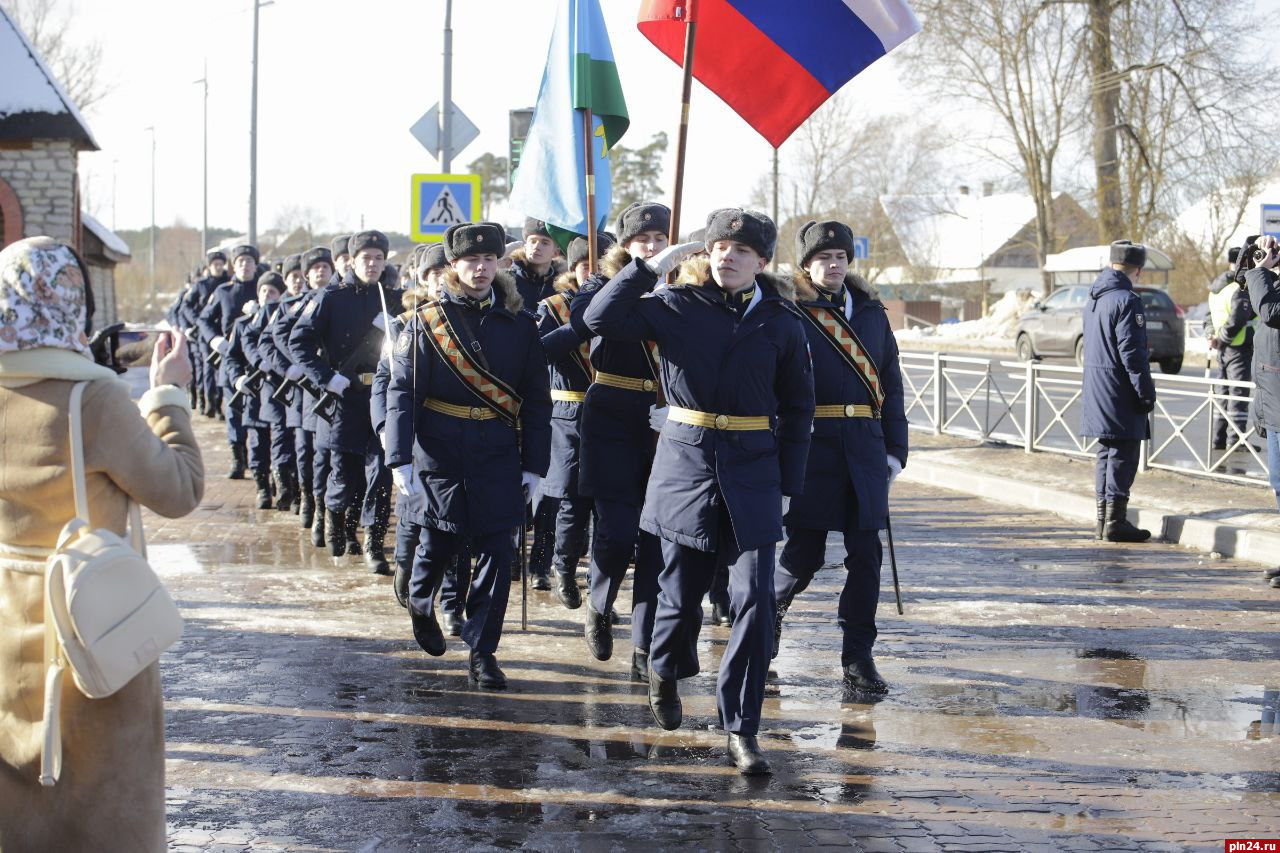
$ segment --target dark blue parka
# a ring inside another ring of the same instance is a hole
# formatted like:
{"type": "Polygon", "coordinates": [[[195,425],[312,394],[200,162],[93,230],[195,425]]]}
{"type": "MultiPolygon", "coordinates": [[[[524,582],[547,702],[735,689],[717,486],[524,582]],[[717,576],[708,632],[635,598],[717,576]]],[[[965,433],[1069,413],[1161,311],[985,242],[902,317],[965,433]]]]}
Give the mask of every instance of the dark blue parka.
{"type": "Polygon", "coordinates": [[[229,281],[230,277],[225,272],[218,276],[206,276],[198,279],[184,295],[179,313],[179,318],[185,328],[195,328],[199,331],[199,319],[200,315],[209,302],[217,287],[229,281]]]}
{"type": "Polygon", "coordinates": [[[760,299],[740,320],[714,281],[663,288],[647,299],[658,279],[642,261],[632,261],[597,294],[585,312],[585,324],[600,336],[631,341],[655,340],[660,350],[662,382],[668,404],[715,415],[768,416],[771,430],[731,431],[689,425],[669,419],[662,431],[649,481],[640,527],[664,539],[705,551],[714,551],[723,532],[719,528],[722,505],[726,507],[738,547],[745,551],[773,545],[782,538],[781,497],[802,494],[813,420],[814,394],[810,359],[802,320],[790,299],[790,282],[763,274],[757,277],[760,299]]]}
{"type": "Polygon", "coordinates": [[[547,273],[539,276],[529,268],[523,248],[512,253],[512,263],[509,271],[516,284],[519,293],[523,301],[524,310],[530,313],[536,313],[539,302],[555,293],[555,281],[564,270],[563,264],[552,262],[547,273]]]}
{"type": "MultiPolygon", "coordinates": [[[[251,376],[257,368],[255,321],[259,314],[241,316],[235,319],[227,336],[228,346],[223,362],[228,386],[233,388],[238,378],[251,376]]],[[[241,397],[240,409],[242,426],[262,430],[271,425],[260,410],[260,395],[246,391],[241,397]]]]}
{"type": "Polygon", "coordinates": [[[1107,269],[1102,271],[1090,290],[1089,301],[1084,310],[1084,360],[1082,436],[1123,440],[1143,440],[1149,437],[1148,413],[1155,404],[1156,394],[1150,371],[1143,305],[1129,278],[1119,270],[1107,269]]]}
{"type": "Polygon", "coordinates": [[[425,510],[407,520],[440,530],[477,537],[519,527],[525,514],[520,472],[546,475],[550,451],[550,400],[547,364],[533,315],[523,310],[513,278],[500,272],[493,286],[494,303],[483,309],[475,308],[461,295],[455,278],[447,278],[440,303],[457,329],[468,325],[480,344],[490,369],[521,396],[520,432],[499,418],[484,420],[465,419],[427,409],[423,404],[429,398],[469,408],[478,406],[476,395],[438,356],[414,317],[396,340],[387,395],[386,464],[393,469],[411,463],[426,492],[425,510]]]}
{"type": "MultiPolygon", "coordinates": [[[[198,324],[201,334],[208,343],[218,336],[228,338],[232,325],[241,314],[244,305],[256,298],[257,282],[257,273],[251,281],[232,279],[216,287],[211,298],[199,315],[198,324]]],[[[221,379],[229,386],[224,362],[221,379]]]]}
{"type": "Polygon", "coordinates": [[[1253,380],[1257,387],[1254,404],[1255,422],[1268,432],[1280,430],[1280,283],[1275,272],[1257,267],[1246,274],[1246,284],[1251,302],[1261,324],[1254,337],[1253,380]]]}
{"type": "MultiPolygon", "coordinates": [[[[590,378],[580,356],[580,348],[586,340],[572,322],[561,324],[552,309],[554,300],[566,317],[575,292],[564,279],[573,273],[566,273],[556,286],[567,288],[538,303],[538,325],[543,347],[549,364],[551,389],[584,393],[590,385],[590,378]]],[[[542,495],[562,499],[578,497],[581,440],[580,427],[582,403],[566,401],[552,401],[552,431],[550,468],[541,485],[542,495]]]]}
{"type": "MultiPolygon", "coordinates": [[[[339,370],[352,382],[342,396],[326,436],[317,435],[317,441],[326,449],[362,455],[378,449],[370,418],[370,385],[382,350],[383,332],[373,324],[384,313],[378,285],[366,285],[349,270],[341,286],[329,285],[307,302],[289,335],[289,353],[310,381],[323,388],[339,370]]],[[[386,311],[392,318],[401,312],[402,290],[385,290],[386,311]]]]}
{"type": "MultiPolygon", "coordinates": [[[[654,455],[654,436],[649,423],[650,408],[656,402],[656,383],[652,391],[621,389],[596,383],[591,385],[582,408],[579,494],[640,506],[643,502],[654,455]]],[[[644,342],[615,340],[597,336],[588,328],[583,318],[588,307],[610,278],[630,263],[631,258],[622,247],[613,247],[600,262],[604,276],[593,276],[584,283],[571,305],[571,324],[576,333],[591,339],[590,358],[594,370],[641,381],[656,380],[644,342]]]]}
{"type": "MultiPolygon", "coordinates": [[[[293,328],[308,303],[322,292],[322,287],[306,291],[296,296],[287,297],[281,301],[281,309],[271,327],[272,336],[277,348],[291,364],[297,364],[289,347],[289,339],[293,328]]],[[[294,401],[291,407],[291,420],[296,416],[300,428],[319,436],[322,432],[327,435],[328,424],[312,412],[316,398],[304,391],[294,394],[294,401]]]]}
{"type": "MultiPolygon", "coordinates": [[[[815,530],[883,530],[888,512],[887,455],[895,456],[905,467],[908,450],[908,432],[898,348],[882,303],[870,295],[853,276],[848,276],[834,303],[818,292],[803,272],[794,279],[800,307],[813,306],[845,315],[871,361],[876,365],[885,397],[881,418],[816,418],[806,471],[804,494],[792,498],[785,520],[786,525],[815,530]]],[[[816,404],[821,405],[872,405],[871,394],[826,336],[810,322],[804,322],[812,358],[816,404]]]]}

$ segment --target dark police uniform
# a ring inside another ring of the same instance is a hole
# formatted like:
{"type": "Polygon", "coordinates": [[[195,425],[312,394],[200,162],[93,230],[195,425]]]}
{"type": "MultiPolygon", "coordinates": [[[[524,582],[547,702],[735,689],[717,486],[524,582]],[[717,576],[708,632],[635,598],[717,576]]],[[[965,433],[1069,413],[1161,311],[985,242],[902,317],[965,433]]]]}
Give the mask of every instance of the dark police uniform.
{"type": "MultiPolygon", "coordinates": [[[[228,338],[234,321],[240,316],[243,306],[256,297],[257,280],[260,273],[256,269],[253,278],[247,281],[234,278],[217,287],[199,316],[198,324],[202,334],[210,344],[218,337],[228,338]]],[[[247,457],[246,446],[247,437],[241,427],[241,403],[233,407],[228,404],[235,390],[230,385],[226,372],[225,359],[218,371],[218,382],[222,398],[228,441],[237,462],[243,464],[247,457]]],[[[233,263],[238,256],[247,254],[258,260],[258,249],[250,246],[239,246],[229,253],[233,263]]]]}
{"type": "MultiPolygon", "coordinates": [[[[271,489],[270,424],[261,417],[259,395],[246,388],[238,397],[235,407],[239,414],[239,425],[246,442],[248,466],[253,475],[258,491],[258,508],[265,509],[271,507],[271,489]]],[[[256,369],[257,357],[255,351],[256,337],[254,327],[262,313],[259,309],[250,315],[242,315],[233,322],[223,363],[231,396],[236,394],[235,387],[241,379],[247,379],[256,369]]]]}
{"type": "Polygon", "coordinates": [[[783,520],[787,535],[774,581],[779,633],[782,619],[795,596],[806,589],[823,564],[828,531],[839,531],[844,539],[846,577],[836,613],[843,635],[841,669],[857,665],[850,682],[862,688],[864,677],[873,675],[872,649],[877,634],[875,616],[880,590],[882,550],[878,531],[885,527],[888,514],[888,455],[905,465],[908,451],[908,430],[897,344],[883,307],[862,280],[851,273],[832,295],[816,287],[803,269],[814,255],[825,250],[843,250],[853,258],[853,234],[839,222],[809,222],[798,237],[801,270],[794,277],[799,306],[807,315],[804,325],[813,362],[816,413],[803,494],[793,498],[783,520]],[[859,353],[871,363],[859,370],[859,353]]]}
{"type": "MultiPolygon", "coordinates": [[[[814,410],[812,373],[802,321],[786,295],[790,289],[783,281],[760,274],[748,299],[727,296],[713,281],[652,291],[658,279],[644,262],[633,261],[597,294],[584,314],[587,327],[602,336],[619,340],[656,341],[660,352],[663,388],[671,409],[660,436],[640,526],[661,538],[665,561],[649,661],[651,706],[662,726],[679,726],[680,714],[659,711],[678,702],[673,681],[698,674],[697,640],[702,620],[701,604],[718,565],[730,565],[731,634],[720,665],[716,702],[732,748],[743,737],[755,748],[771,647],[774,616],[774,546],[782,538],[781,497],[801,494],[814,410]]],[[[731,238],[763,249],[761,256],[771,256],[777,232],[768,218],[745,210],[715,211],[708,221],[707,242],[731,238]]]]}
{"type": "MultiPolygon", "coordinates": [[[[549,465],[551,405],[546,362],[533,316],[523,310],[513,278],[499,272],[489,297],[481,303],[465,297],[453,273],[442,297],[416,313],[396,343],[387,398],[387,462],[394,470],[408,465],[426,497],[411,519],[423,528],[409,587],[409,607],[419,642],[433,655],[445,650],[433,614],[434,598],[443,574],[455,555],[469,542],[476,561],[460,637],[471,648],[470,679],[482,686],[501,687],[506,683],[493,658],[501,636],[515,553],[513,531],[523,523],[525,498],[521,486],[522,471],[544,476],[549,465]],[[462,371],[475,371],[474,364],[513,390],[515,398],[492,390],[502,400],[521,399],[517,413],[490,398],[465,379],[462,371]],[[464,367],[444,360],[428,337],[443,316],[455,332],[447,347],[472,354],[464,367]],[[421,638],[427,629],[437,638],[438,649],[421,638]]],[[[451,227],[444,237],[449,259],[489,253],[502,255],[505,237],[499,225],[479,223],[451,227]]]]}
{"type": "MultiPolygon", "coordinates": [[[[1130,525],[1126,517],[1130,489],[1139,466],[1141,442],[1149,436],[1148,414],[1155,408],[1156,392],[1150,373],[1149,358],[1142,301],[1129,278],[1120,270],[1104,268],[1091,288],[1084,316],[1084,345],[1083,408],[1080,435],[1098,439],[1096,470],[1096,496],[1098,504],[1097,537],[1120,541],[1143,541],[1151,535],[1130,525]]],[[[1112,244],[1111,262],[1141,267],[1145,261],[1145,247],[1123,241],[1112,244]]]]}
{"type": "MultiPolygon", "coordinates": [[[[209,363],[211,352],[209,344],[210,339],[201,333],[199,325],[200,314],[210,301],[216,288],[231,279],[226,269],[217,276],[207,275],[197,280],[185,295],[179,313],[183,329],[194,330],[190,340],[195,346],[193,361],[193,373],[199,386],[204,405],[202,411],[206,415],[211,415],[219,409],[217,373],[209,363]]],[[[219,252],[211,252],[208,257],[211,261],[216,255],[226,260],[225,255],[219,252]]]]}

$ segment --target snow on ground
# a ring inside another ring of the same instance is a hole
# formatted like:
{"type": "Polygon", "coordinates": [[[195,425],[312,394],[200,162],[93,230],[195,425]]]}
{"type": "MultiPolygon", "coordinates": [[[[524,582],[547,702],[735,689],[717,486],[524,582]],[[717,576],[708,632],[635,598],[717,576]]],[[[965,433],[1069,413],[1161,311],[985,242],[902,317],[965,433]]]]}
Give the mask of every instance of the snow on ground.
{"type": "Polygon", "coordinates": [[[1003,349],[1011,349],[1018,317],[1031,308],[1036,296],[1029,291],[1010,291],[990,307],[987,316],[975,320],[943,324],[933,327],[898,330],[894,336],[900,341],[952,341],[1003,349]]]}

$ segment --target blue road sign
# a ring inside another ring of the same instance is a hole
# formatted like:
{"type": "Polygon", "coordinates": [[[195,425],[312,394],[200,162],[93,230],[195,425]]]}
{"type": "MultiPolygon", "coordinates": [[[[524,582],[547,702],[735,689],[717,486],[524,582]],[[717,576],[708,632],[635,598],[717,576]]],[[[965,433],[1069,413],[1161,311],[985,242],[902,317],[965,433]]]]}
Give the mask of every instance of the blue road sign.
{"type": "Polygon", "coordinates": [[[869,258],[869,237],[861,236],[856,236],[853,244],[854,252],[854,259],[859,260],[865,260],[869,258]]]}
{"type": "Polygon", "coordinates": [[[418,242],[440,242],[446,230],[452,225],[475,221],[479,215],[480,191],[481,176],[470,174],[414,174],[411,179],[411,238],[418,242]]]}
{"type": "Polygon", "coordinates": [[[1280,239],[1280,204],[1261,204],[1261,234],[1274,236],[1280,239]]]}

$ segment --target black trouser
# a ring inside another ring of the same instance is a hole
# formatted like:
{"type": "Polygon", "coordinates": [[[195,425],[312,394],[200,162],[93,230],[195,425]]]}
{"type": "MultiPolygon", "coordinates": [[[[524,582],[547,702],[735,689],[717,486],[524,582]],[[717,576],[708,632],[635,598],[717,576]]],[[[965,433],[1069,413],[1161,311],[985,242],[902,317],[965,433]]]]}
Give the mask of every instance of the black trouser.
{"type": "Polygon", "coordinates": [[[1111,439],[1099,438],[1096,458],[1095,481],[1096,498],[1109,501],[1128,498],[1139,466],[1141,447],[1141,441],[1134,439],[1111,439]]]}
{"type": "MultiPolygon", "coordinates": [[[[1252,344],[1241,346],[1223,346],[1218,351],[1218,378],[1233,381],[1251,381],[1252,344]]],[[[1249,395],[1247,389],[1227,386],[1215,386],[1215,393],[1232,395],[1241,398],[1234,400],[1221,399],[1217,401],[1226,412],[1241,436],[1248,431],[1248,419],[1249,395]]],[[[1227,418],[1215,407],[1213,413],[1213,442],[1215,447],[1224,447],[1234,444],[1238,437],[1233,430],[1229,438],[1227,418]]]]}
{"type": "MultiPolygon", "coordinates": [[[[878,531],[852,529],[843,532],[846,574],[837,609],[837,621],[843,632],[842,667],[859,660],[870,658],[877,635],[875,616],[880,593],[882,546],[878,531]]],[[[786,541],[773,579],[777,602],[790,602],[793,597],[806,589],[824,562],[827,531],[788,527],[786,541]]]]}
{"type": "Polygon", "coordinates": [[[585,555],[587,531],[591,517],[593,501],[588,497],[577,496],[560,499],[556,517],[556,530],[554,550],[554,565],[557,571],[575,576],[579,560],[585,555]]]}

